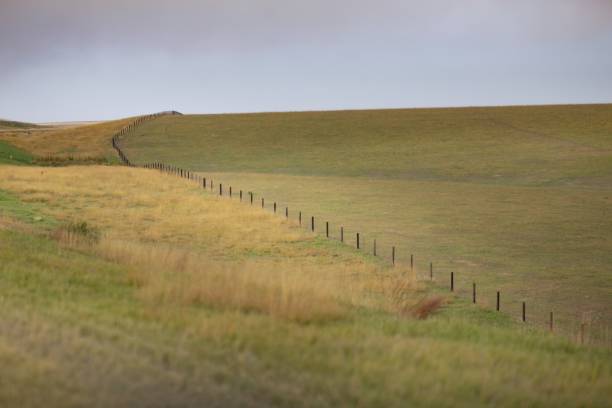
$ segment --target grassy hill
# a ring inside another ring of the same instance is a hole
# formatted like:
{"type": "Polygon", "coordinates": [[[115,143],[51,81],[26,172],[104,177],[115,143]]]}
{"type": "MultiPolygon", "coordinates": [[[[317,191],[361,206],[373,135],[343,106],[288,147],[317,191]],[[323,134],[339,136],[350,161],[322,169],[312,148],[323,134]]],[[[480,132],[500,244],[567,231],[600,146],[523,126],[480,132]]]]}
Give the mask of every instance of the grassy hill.
{"type": "Polygon", "coordinates": [[[95,123],[96,124],[54,126],[20,129],[0,127],[0,140],[8,143],[36,157],[72,158],[80,160],[116,162],[115,153],[110,144],[111,137],[124,126],[132,122],[134,118],[127,118],[118,120],[95,123]]]}
{"type": "Polygon", "coordinates": [[[392,267],[364,253],[305,231],[295,223],[246,204],[205,192],[198,184],[149,170],[112,166],[48,168],[0,165],[0,361],[0,405],[18,406],[204,406],[491,406],[607,406],[612,385],[612,355],[610,350],[584,347],[518,323],[501,313],[496,313],[416,281],[407,267],[392,267]],[[443,302],[439,310],[431,301],[438,299],[443,302]],[[422,312],[428,319],[416,318],[422,312]]]}
{"type": "Polygon", "coordinates": [[[22,122],[0,119],[0,131],[4,130],[25,129],[40,128],[41,126],[31,123],[22,122]]]}
{"type": "Polygon", "coordinates": [[[458,291],[468,296],[477,281],[480,303],[494,307],[496,291],[502,291],[502,309],[515,317],[521,316],[521,301],[527,301],[529,321],[545,325],[552,310],[560,327],[575,337],[579,323],[586,323],[591,336],[608,336],[597,329],[612,325],[610,302],[612,291],[612,105],[554,106],[278,113],[165,117],[145,124],[123,142],[129,157],[137,162],[161,161],[197,171],[217,181],[264,196],[269,206],[273,201],[290,208],[293,220],[300,209],[306,217],[316,215],[318,232],[324,232],[324,221],[330,221],[333,238],[338,238],[341,224],[350,245],[354,245],[356,231],[361,233],[362,246],[370,252],[376,238],[379,255],[389,258],[392,245],[397,247],[398,261],[406,264],[414,253],[418,274],[429,276],[429,262],[434,264],[434,277],[445,286],[451,270],[456,274],[458,291]]]}

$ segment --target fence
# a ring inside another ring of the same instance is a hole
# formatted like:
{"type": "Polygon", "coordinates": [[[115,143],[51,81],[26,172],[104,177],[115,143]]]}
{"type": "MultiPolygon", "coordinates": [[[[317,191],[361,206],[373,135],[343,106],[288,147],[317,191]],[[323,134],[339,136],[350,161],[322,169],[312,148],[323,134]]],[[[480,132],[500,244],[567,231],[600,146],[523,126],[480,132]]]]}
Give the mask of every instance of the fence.
{"type": "MultiPolygon", "coordinates": [[[[223,186],[219,181],[217,190],[213,179],[209,179],[192,171],[160,162],[155,162],[137,166],[130,161],[121,148],[119,144],[121,137],[132,131],[143,122],[167,115],[181,115],[175,111],[167,111],[141,117],[123,128],[112,137],[112,144],[123,164],[132,167],[140,167],[152,169],[196,182],[204,190],[223,197],[234,198],[251,205],[260,205],[254,199],[256,195],[253,191],[239,190],[237,196],[230,185],[223,186]]],[[[386,256],[373,238],[370,246],[365,248],[363,235],[355,230],[353,239],[347,239],[344,226],[339,226],[337,236],[331,234],[329,221],[325,221],[325,237],[329,239],[337,239],[341,242],[348,245],[354,245],[355,250],[366,252],[374,257],[386,259],[393,266],[397,265],[398,255],[396,246],[389,246],[386,256]]],[[[454,294],[469,291],[470,301],[474,304],[478,304],[482,294],[478,290],[477,282],[472,281],[468,289],[458,287],[458,274],[454,271],[450,271],[445,279],[439,280],[433,262],[428,262],[427,275],[419,278],[439,283],[448,278],[447,289],[454,294]]],[[[593,334],[596,328],[587,326],[586,322],[580,322],[577,326],[577,330],[570,330],[569,337],[578,343],[584,345],[589,341],[593,344],[612,347],[612,336],[608,326],[602,326],[596,336],[588,337],[588,329],[593,334]]],[[[314,233],[319,220],[312,215],[309,220],[304,221],[302,211],[290,211],[289,207],[285,206],[284,210],[279,208],[276,202],[272,202],[271,208],[274,214],[278,214],[290,220],[290,214],[297,214],[298,224],[307,228],[314,233]]],[[[556,323],[555,314],[553,310],[546,312],[546,329],[551,332],[559,332],[556,323]]],[[[519,318],[522,322],[527,323],[531,321],[531,314],[526,301],[521,301],[521,312],[519,318]]],[[[494,297],[495,311],[500,312],[504,311],[504,297],[501,291],[497,290],[494,297]]],[[[409,267],[414,273],[415,267],[415,254],[409,254],[409,267]]],[[[262,209],[266,209],[266,202],[264,197],[260,197],[260,204],[262,209]]]]}

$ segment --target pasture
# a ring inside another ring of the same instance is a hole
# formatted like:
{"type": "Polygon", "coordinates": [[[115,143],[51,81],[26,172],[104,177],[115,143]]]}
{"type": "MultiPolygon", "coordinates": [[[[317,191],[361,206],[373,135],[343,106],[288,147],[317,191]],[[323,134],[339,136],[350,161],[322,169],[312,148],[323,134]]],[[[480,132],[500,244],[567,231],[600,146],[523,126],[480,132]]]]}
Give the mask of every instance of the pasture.
{"type": "Polygon", "coordinates": [[[409,269],[401,266],[394,268],[370,256],[308,232],[295,223],[235,200],[220,198],[192,182],[152,170],[110,166],[75,166],[58,168],[2,165],[0,171],[0,312],[1,405],[14,406],[152,405],[213,406],[418,406],[497,405],[606,406],[612,384],[612,358],[609,350],[576,345],[565,339],[515,322],[506,315],[489,310],[415,280],[409,269]],[[416,318],[427,299],[442,298],[442,307],[424,311],[427,319],[416,318]]]}
{"type": "Polygon", "coordinates": [[[301,210],[306,220],[316,215],[318,232],[324,232],[324,221],[330,222],[334,239],[343,225],[349,246],[354,245],[355,233],[360,232],[364,251],[370,251],[375,238],[379,255],[389,258],[391,246],[397,246],[398,261],[405,266],[414,253],[417,273],[427,278],[431,261],[434,266],[434,279],[446,286],[450,270],[456,273],[458,291],[468,294],[474,281],[478,283],[479,301],[492,306],[498,289],[502,294],[502,309],[518,319],[522,300],[528,304],[528,321],[546,325],[550,311],[554,311],[559,328],[574,337],[579,323],[588,324],[592,336],[610,338],[603,327],[611,327],[612,269],[612,106],[606,105],[557,106],[275,113],[165,117],[144,124],[122,142],[128,155],[136,163],[160,161],[196,171],[210,179],[265,197],[269,208],[276,201],[280,208],[289,207],[293,221],[301,210]]]}

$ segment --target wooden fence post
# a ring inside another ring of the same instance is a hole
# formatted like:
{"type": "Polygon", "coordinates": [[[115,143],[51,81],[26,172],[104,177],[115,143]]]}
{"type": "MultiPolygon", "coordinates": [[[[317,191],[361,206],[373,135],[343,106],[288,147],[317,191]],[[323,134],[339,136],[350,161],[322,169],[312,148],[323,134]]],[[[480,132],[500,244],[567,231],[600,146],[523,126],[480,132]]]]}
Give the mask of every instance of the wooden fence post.
{"type": "Polygon", "coordinates": [[[277,211],[277,204],[275,201],[273,204],[273,210],[275,214],[277,211]]]}
{"type": "Polygon", "coordinates": [[[287,219],[289,218],[288,207],[286,207],[285,214],[285,215],[287,219]]]}
{"type": "Polygon", "coordinates": [[[454,290],[454,272],[451,272],[450,277],[450,289],[452,293],[454,290]]]}
{"type": "Polygon", "coordinates": [[[326,221],[326,237],[329,238],[329,223],[330,222],[326,221]]]}
{"type": "Polygon", "coordinates": [[[356,233],[356,248],[359,249],[360,249],[360,234],[358,233],[356,233]]]}
{"type": "Polygon", "coordinates": [[[377,249],[376,246],[376,239],[374,239],[373,242],[373,255],[375,256],[377,255],[376,250],[377,249]]]}
{"type": "Polygon", "coordinates": [[[526,322],[526,302],[523,301],[522,304],[522,321],[525,322],[526,322]]]}
{"type": "Polygon", "coordinates": [[[552,333],[554,329],[553,322],[553,312],[551,311],[550,313],[550,317],[549,328],[552,333]]]}
{"type": "Polygon", "coordinates": [[[496,311],[500,311],[500,291],[497,291],[496,298],[496,311]]]}
{"type": "Polygon", "coordinates": [[[340,241],[343,242],[344,242],[344,230],[342,225],[340,228],[340,241]]]}
{"type": "Polygon", "coordinates": [[[433,264],[434,263],[430,262],[430,280],[433,280],[433,264]]]}
{"type": "Polygon", "coordinates": [[[311,231],[314,232],[315,230],[315,223],[314,216],[311,216],[311,231]]]}
{"type": "Polygon", "coordinates": [[[474,304],[476,304],[476,284],[477,283],[473,282],[473,289],[472,298],[474,299],[472,299],[474,304]]]}
{"type": "Polygon", "coordinates": [[[392,265],[395,265],[395,246],[392,246],[392,265]]]}

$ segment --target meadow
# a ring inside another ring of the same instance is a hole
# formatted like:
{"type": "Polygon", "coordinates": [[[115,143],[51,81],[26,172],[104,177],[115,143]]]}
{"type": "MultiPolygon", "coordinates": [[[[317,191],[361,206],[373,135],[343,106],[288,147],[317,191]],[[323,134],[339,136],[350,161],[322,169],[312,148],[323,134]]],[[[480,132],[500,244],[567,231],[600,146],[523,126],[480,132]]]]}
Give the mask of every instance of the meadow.
{"type": "Polygon", "coordinates": [[[256,192],[256,198],[265,197],[268,210],[276,201],[281,211],[288,206],[292,221],[301,210],[305,221],[316,215],[318,233],[325,233],[325,221],[330,222],[332,238],[339,239],[339,226],[343,226],[347,244],[354,246],[359,231],[363,252],[371,252],[376,238],[378,257],[389,259],[392,245],[396,247],[398,263],[406,265],[414,254],[417,275],[428,279],[431,262],[437,284],[446,288],[451,270],[456,273],[456,289],[469,298],[473,282],[477,282],[479,303],[494,308],[496,292],[501,290],[502,310],[519,319],[523,300],[527,303],[528,322],[547,325],[550,311],[554,311],[557,328],[576,338],[580,324],[587,324],[589,336],[610,340],[612,286],[612,105],[558,106],[275,113],[165,117],[142,125],[122,143],[129,157],[137,163],[159,161],[189,169],[226,186],[256,192]]]}
{"type": "Polygon", "coordinates": [[[54,126],[42,126],[20,122],[0,121],[0,140],[5,143],[4,147],[0,152],[5,151],[10,145],[13,149],[17,148],[42,162],[48,162],[52,164],[59,162],[63,164],[72,162],[109,163],[119,163],[110,143],[112,135],[128,124],[132,122],[134,118],[125,118],[117,120],[88,124],[62,124],[54,126]]]}
{"type": "Polygon", "coordinates": [[[295,222],[204,190],[196,183],[152,170],[114,166],[43,167],[2,165],[0,171],[0,361],[3,367],[0,385],[0,405],[39,406],[376,406],[608,406],[612,382],[612,356],[609,349],[579,346],[565,339],[513,321],[509,316],[473,304],[417,279],[406,266],[393,267],[367,254],[304,230],[295,222]]]}

